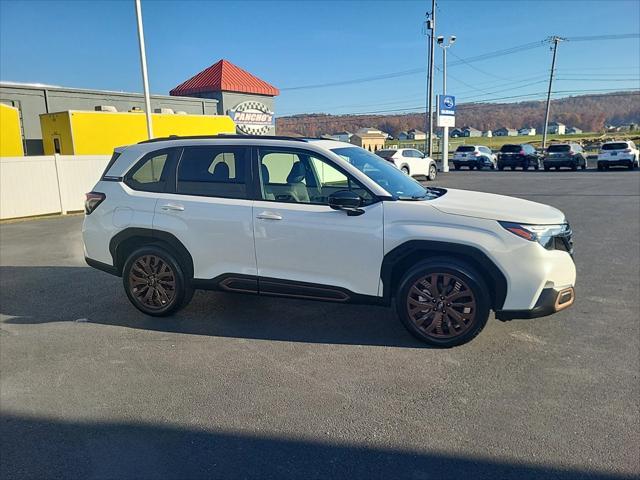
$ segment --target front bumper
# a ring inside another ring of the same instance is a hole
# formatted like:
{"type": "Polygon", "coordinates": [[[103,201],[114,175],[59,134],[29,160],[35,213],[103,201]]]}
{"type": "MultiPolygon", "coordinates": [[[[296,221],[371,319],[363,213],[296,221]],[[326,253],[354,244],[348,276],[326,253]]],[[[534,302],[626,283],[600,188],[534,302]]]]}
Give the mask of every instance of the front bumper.
{"type": "Polygon", "coordinates": [[[575,292],[574,287],[569,287],[558,290],[551,288],[547,288],[543,289],[534,307],[528,310],[500,310],[495,312],[496,318],[503,321],[517,319],[529,319],[542,317],[554,314],[571,306],[575,300],[575,292]]]}

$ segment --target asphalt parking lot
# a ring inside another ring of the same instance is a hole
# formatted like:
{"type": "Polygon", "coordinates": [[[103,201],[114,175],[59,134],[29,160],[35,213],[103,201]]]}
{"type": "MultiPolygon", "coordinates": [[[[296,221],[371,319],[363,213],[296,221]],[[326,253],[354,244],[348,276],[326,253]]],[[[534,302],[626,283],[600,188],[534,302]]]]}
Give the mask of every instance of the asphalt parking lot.
{"type": "Polygon", "coordinates": [[[481,335],[470,344],[450,350],[428,349],[413,339],[388,309],[198,292],[190,306],[171,319],[146,318],[128,303],[119,280],[84,265],[80,235],[81,215],[0,224],[0,397],[1,403],[0,478],[234,478],[499,479],[603,479],[636,478],[640,475],[640,327],[640,171],[586,172],[453,172],[440,177],[436,185],[512,195],[557,206],[566,213],[574,229],[578,275],[577,303],[567,311],[542,319],[503,323],[492,319],[481,335]]]}

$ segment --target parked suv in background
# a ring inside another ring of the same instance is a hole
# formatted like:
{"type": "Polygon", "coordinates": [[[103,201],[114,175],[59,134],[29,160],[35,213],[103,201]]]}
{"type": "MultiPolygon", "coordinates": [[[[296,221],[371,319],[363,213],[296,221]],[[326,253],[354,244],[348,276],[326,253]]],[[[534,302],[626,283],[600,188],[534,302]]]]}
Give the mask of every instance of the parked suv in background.
{"type": "Polygon", "coordinates": [[[485,167],[492,169],[495,169],[497,160],[497,156],[488,147],[479,145],[459,145],[456,150],[453,157],[454,168],[458,171],[461,167],[465,166],[472,170],[476,168],[480,170],[485,167]]]}
{"type": "Polygon", "coordinates": [[[625,166],[630,169],[633,169],[640,166],[640,156],[639,151],[633,141],[613,141],[611,142],[607,142],[602,145],[600,152],[598,156],[597,165],[598,170],[602,170],[607,169],[612,166],[625,166]]]}
{"type": "Polygon", "coordinates": [[[523,170],[528,170],[529,167],[533,167],[537,171],[540,167],[540,156],[534,147],[528,144],[506,144],[502,146],[498,156],[498,160],[497,165],[499,170],[504,170],[505,167],[509,167],[513,170],[520,166],[523,170]]]}
{"type": "Polygon", "coordinates": [[[409,148],[402,149],[386,149],[375,152],[378,156],[386,160],[394,165],[406,174],[412,176],[423,176],[430,180],[435,180],[437,173],[437,167],[434,160],[425,156],[420,150],[409,148]]]}
{"type": "Polygon", "coordinates": [[[469,341],[485,327],[491,308],[499,319],[530,318],[552,314],[573,304],[576,271],[572,257],[571,230],[563,213],[553,207],[515,198],[454,189],[426,188],[383,159],[359,147],[338,141],[275,137],[223,136],[158,139],[127,147],[114,156],[93,191],[87,194],[83,232],[85,256],[88,265],[122,277],[126,294],[136,308],[151,316],[171,315],[189,302],[195,288],[350,303],[395,306],[399,317],[412,334],[433,345],[448,347],[469,341]]]}
{"type": "Polygon", "coordinates": [[[573,143],[559,143],[557,144],[552,144],[547,148],[547,152],[543,160],[544,170],[548,171],[552,168],[558,170],[562,167],[568,167],[575,171],[579,167],[583,170],[587,168],[587,161],[583,149],[580,145],[573,143]]]}

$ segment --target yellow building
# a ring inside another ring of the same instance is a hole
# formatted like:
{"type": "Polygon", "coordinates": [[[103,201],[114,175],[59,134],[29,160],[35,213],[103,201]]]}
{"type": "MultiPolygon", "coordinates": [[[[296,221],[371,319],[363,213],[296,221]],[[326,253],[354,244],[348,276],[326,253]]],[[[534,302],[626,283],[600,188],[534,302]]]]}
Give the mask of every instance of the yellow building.
{"type": "Polygon", "coordinates": [[[0,103],[0,157],[24,156],[24,154],[21,130],[19,109],[0,103]]]}
{"type": "MultiPolygon", "coordinates": [[[[146,117],[144,113],[140,112],[68,111],[48,114],[40,114],[40,120],[44,150],[47,155],[56,153],[67,155],[110,155],[115,147],[134,144],[147,139],[146,117]]],[[[235,133],[236,126],[231,117],[220,115],[152,114],[152,125],[154,137],[166,137],[172,135],[213,135],[221,133],[235,133]]]]}
{"type": "Polygon", "coordinates": [[[373,152],[384,148],[386,137],[386,135],[379,130],[371,128],[364,128],[359,130],[350,138],[350,142],[367,150],[373,152]]]}

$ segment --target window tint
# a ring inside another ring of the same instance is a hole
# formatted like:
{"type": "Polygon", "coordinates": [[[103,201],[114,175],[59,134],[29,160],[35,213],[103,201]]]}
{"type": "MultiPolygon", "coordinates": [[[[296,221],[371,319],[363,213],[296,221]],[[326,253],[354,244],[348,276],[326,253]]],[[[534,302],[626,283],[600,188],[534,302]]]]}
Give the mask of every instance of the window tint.
{"type": "Polygon", "coordinates": [[[412,156],[415,158],[422,158],[423,156],[421,152],[417,150],[411,150],[412,156]]]}
{"type": "Polygon", "coordinates": [[[177,175],[177,193],[183,194],[242,199],[247,198],[247,188],[245,179],[247,163],[247,149],[242,147],[231,147],[203,146],[185,148],[179,163],[177,175]]]}
{"type": "Polygon", "coordinates": [[[456,151],[457,152],[471,152],[475,151],[475,147],[473,146],[459,146],[456,151]]]}
{"type": "Polygon", "coordinates": [[[409,158],[413,157],[412,151],[410,150],[405,150],[402,152],[402,156],[404,157],[408,157],[409,158]]]}
{"type": "Polygon", "coordinates": [[[340,190],[352,190],[362,197],[364,206],[373,202],[373,196],[357,182],[349,177],[326,160],[304,152],[268,151],[260,150],[260,171],[262,199],[292,203],[328,204],[328,198],[331,194],[340,190]]]}
{"type": "Polygon", "coordinates": [[[154,152],[147,155],[141,162],[128,176],[126,181],[127,185],[136,190],[156,192],[161,192],[165,190],[169,173],[167,167],[169,163],[168,160],[172,150],[162,150],[164,151],[154,152]]]}
{"type": "Polygon", "coordinates": [[[570,145],[560,144],[556,144],[554,145],[550,145],[548,148],[548,152],[552,153],[569,152],[571,149],[570,145]]]}
{"type": "Polygon", "coordinates": [[[500,151],[503,153],[519,153],[522,149],[521,145],[506,144],[504,145],[503,145],[500,151]]]}
{"type": "Polygon", "coordinates": [[[628,147],[627,143],[623,143],[622,142],[618,143],[611,143],[605,144],[602,146],[602,150],[622,150],[628,148],[628,147]]]}
{"type": "Polygon", "coordinates": [[[376,155],[380,156],[382,158],[389,159],[393,157],[393,156],[396,152],[396,150],[378,150],[376,153],[376,155]]]}

